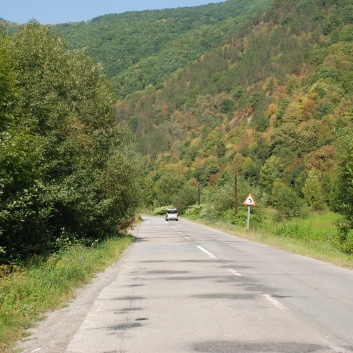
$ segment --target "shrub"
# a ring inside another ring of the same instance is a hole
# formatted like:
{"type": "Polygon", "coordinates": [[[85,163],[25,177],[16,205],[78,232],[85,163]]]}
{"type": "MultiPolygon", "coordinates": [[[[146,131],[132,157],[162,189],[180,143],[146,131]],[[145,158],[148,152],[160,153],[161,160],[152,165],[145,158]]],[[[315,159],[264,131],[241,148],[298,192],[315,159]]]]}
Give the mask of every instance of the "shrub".
{"type": "Polygon", "coordinates": [[[193,205],[189,207],[185,210],[185,215],[189,217],[193,217],[198,218],[202,217],[204,208],[205,208],[205,205],[201,204],[202,205],[193,205]]]}
{"type": "Polygon", "coordinates": [[[152,214],[155,215],[165,215],[167,211],[167,209],[172,208],[174,208],[174,206],[170,205],[168,206],[162,206],[157,208],[153,210],[152,214]]]}
{"type": "Polygon", "coordinates": [[[275,180],[272,193],[272,202],[274,207],[278,213],[278,219],[289,219],[295,217],[305,217],[305,206],[304,202],[297,194],[294,190],[286,185],[280,180],[275,180]]]}

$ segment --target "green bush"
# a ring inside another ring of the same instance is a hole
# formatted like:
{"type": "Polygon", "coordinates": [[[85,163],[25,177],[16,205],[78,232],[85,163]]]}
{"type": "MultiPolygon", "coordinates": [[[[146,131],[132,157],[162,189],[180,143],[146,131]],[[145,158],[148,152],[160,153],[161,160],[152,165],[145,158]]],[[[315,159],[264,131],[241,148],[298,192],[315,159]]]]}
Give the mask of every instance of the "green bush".
{"type": "Polygon", "coordinates": [[[168,206],[162,206],[154,209],[152,212],[153,215],[165,215],[167,211],[167,209],[172,208],[174,208],[174,206],[170,205],[168,206]]]}
{"type": "Polygon", "coordinates": [[[288,186],[281,180],[277,179],[273,184],[272,197],[272,203],[273,207],[277,210],[277,216],[278,220],[289,219],[297,217],[304,217],[306,213],[305,203],[293,189],[288,186]]]}
{"type": "Polygon", "coordinates": [[[337,221],[338,233],[338,240],[337,244],[343,252],[350,254],[353,254],[353,232],[352,225],[351,221],[346,218],[342,218],[337,221]]]}
{"type": "MultiPolygon", "coordinates": [[[[258,229],[262,226],[264,217],[263,210],[258,206],[254,207],[251,207],[250,214],[250,229],[258,229]]],[[[239,227],[244,228],[247,226],[248,212],[247,207],[243,207],[239,209],[238,214],[233,218],[235,219],[233,224],[235,224],[239,227]]]]}
{"type": "Polygon", "coordinates": [[[188,207],[184,212],[185,216],[193,218],[202,218],[204,214],[205,205],[203,204],[199,205],[193,205],[188,207]]]}
{"type": "Polygon", "coordinates": [[[344,241],[341,243],[341,247],[342,251],[348,254],[353,254],[353,231],[351,230],[346,236],[344,241]]]}

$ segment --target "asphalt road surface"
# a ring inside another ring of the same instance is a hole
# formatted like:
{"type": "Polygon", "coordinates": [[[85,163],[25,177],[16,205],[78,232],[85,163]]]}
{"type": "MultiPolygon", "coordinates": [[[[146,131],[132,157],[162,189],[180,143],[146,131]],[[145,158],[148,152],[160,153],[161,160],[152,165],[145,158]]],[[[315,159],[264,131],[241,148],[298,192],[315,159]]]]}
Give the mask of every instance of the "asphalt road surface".
{"type": "Polygon", "coordinates": [[[33,338],[21,345],[23,352],[78,353],[249,353],[257,352],[276,353],[302,353],[353,352],[353,271],[255,243],[180,219],[179,222],[167,222],[161,217],[144,217],[144,221],[136,231],[136,241],[121,260],[98,277],[88,286],[80,290],[77,297],[68,307],[51,314],[34,332],[33,338]]]}

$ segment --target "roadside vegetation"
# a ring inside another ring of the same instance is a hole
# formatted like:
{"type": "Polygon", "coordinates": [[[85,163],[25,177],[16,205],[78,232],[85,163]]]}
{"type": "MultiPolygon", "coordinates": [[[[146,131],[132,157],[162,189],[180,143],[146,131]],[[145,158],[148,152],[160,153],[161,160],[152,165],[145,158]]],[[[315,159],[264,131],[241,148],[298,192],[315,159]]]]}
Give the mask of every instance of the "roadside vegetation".
{"type": "Polygon", "coordinates": [[[11,352],[15,342],[24,337],[25,330],[34,326],[36,321],[42,318],[45,312],[59,308],[66,304],[70,299],[74,297],[76,288],[87,283],[100,271],[115,262],[131,243],[133,238],[129,235],[111,238],[85,246],[79,243],[74,244],[68,241],[61,251],[47,257],[37,256],[31,257],[27,262],[0,266],[0,352],[11,352]]]}
{"type": "Polygon", "coordinates": [[[140,199],[139,178],[140,158],[135,151],[129,132],[116,123],[116,98],[108,80],[102,72],[102,68],[82,51],[69,51],[64,42],[46,26],[33,22],[24,27],[14,36],[0,35],[0,184],[0,264],[16,263],[34,255],[44,255],[60,250],[67,239],[90,243],[116,234],[120,225],[132,218],[140,199]]]}
{"type": "Polygon", "coordinates": [[[279,222],[277,218],[274,210],[257,211],[255,206],[251,209],[250,224],[250,230],[246,231],[247,207],[243,207],[238,216],[237,221],[230,222],[224,219],[223,220],[211,219],[202,211],[203,206],[194,206],[185,211],[185,218],[211,226],[234,235],[282,249],[294,253],[314,258],[332,264],[353,269],[353,254],[349,251],[345,251],[345,247],[342,248],[342,238],[338,226],[341,216],[333,212],[313,213],[304,218],[294,218],[279,222]]]}

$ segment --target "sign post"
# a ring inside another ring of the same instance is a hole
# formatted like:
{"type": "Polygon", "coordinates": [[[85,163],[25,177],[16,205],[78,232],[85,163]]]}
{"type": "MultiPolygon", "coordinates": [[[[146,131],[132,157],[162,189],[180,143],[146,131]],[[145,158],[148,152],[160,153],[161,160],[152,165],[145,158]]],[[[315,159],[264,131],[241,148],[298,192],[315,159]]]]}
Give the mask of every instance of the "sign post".
{"type": "Polygon", "coordinates": [[[256,206],[256,203],[252,195],[250,193],[249,195],[245,200],[243,203],[243,205],[248,206],[248,210],[247,225],[247,231],[249,231],[250,227],[250,221],[251,207],[256,206]]]}

